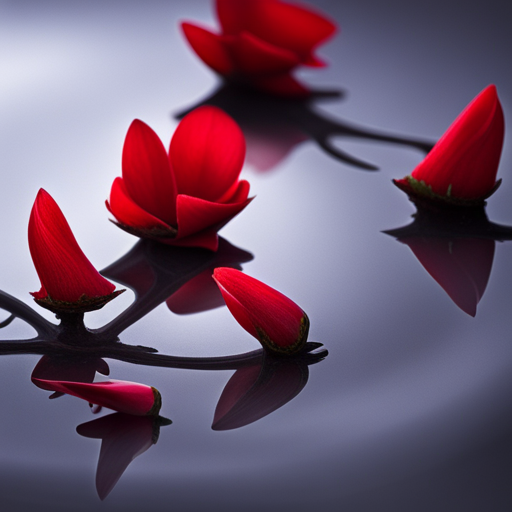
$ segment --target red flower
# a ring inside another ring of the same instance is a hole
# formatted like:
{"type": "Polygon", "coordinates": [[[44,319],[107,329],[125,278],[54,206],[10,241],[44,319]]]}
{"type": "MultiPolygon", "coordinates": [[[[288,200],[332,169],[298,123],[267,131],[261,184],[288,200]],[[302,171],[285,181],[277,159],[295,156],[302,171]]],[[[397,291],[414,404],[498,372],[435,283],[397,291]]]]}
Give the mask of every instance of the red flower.
{"type": "Polygon", "coordinates": [[[411,195],[456,204],[468,204],[481,203],[494,192],[499,183],[495,181],[504,138],[504,118],[502,108],[494,85],[490,85],[475,98],[458,117],[425,158],[410,175],[403,179],[394,180],[395,185],[411,195]]]}
{"type": "Polygon", "coordinates": [[[239,178],[245,155],[245,143],[243,135],[237,124],[219,108],[204,106],[193,111],[181,121],[172,138],[168,156],[161,141],[151,128],[139,120],[134,120],[128,131],[123,149],[122,178],[115,178],[107,206],[117,221],[118,226],[136,236],[154,239],[167,244],[203,247],[215,251],[218,246],[217,231],[242,210],[253,199],[248,199],[249,183],[239,178]]]}
{"type": "Polygon", "coordinates": [[[112,380],[104,382],[95,382],[91,383],[81,382],[40,379],[32,376],[32,380],[35,385],[45,390],[67,394],[80,398],[94,404],[124,413],[138,416],[157,415],[161,407],[161,396],[158,390],[149,386],[133,382],[112,380]]]}
{"type": "Polygon", "coordinates": [[[220,35],[199,26],[186,22],[182,23],[182,28],[189,43],[200,58],[215,71],[226,78],[246,83],[260,90],[276,94],[290,96],[305,96],[310,92],[290,75],[291,71],[300,65],[312,67],[322,67],[327,65],[313,54],[315,48],[335,33],[336,25],[331,21],[307,8],[275,0],[216,0],[217,14],[222,30],[220,35]]]}
{"type": "Polygon", "coordinates": [[[32,294],[36,302],[40,305],[55,312],[69,311],[74,312],[95,310],[100,308],[124,290],[114,292],[115,285],[103,278],[90,262],[79,247],[73,234],[60,208],[50,195],[45,190],[40,189],[32,209],[29,222],[28,235],[30,252],[41,283],[41,290],[32,294]]]}
{"type": "Polygon", "coordinates": [[[309,329],[309,320],[305,312],[296,304],[283,294],[263,283],[237,270],[230,268],[221,267],[214,270],[213,276],[221,291],[228,308],[242,327],[259,340],[263,347],[271,351],[283,354],[291,354],[300,351],[306,343],[309,329]]]}

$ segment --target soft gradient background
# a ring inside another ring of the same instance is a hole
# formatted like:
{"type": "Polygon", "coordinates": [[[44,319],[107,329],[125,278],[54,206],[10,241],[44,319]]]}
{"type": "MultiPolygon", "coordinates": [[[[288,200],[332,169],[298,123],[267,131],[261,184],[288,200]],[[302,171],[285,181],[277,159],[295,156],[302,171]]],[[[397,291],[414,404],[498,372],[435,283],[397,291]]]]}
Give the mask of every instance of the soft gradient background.
{"type": "MultiPolygon", "coordinates": [[[[86,404],[69,396],[52,401],[29,381],[37,356],[1,356],[0,501],[3,510],[18,511],[263,510],[509,511],[511,502],[512,350],[510,311],[512,300],[512,243],[498,243],[488,286],[474,319],[461,311],[421,266],[409,249],[380,231],[407,224],[414,209],[390,179],[408,174],[423,155],[416,149],[339,137],[336,146],[380,167],[380,172],[359,171],[328,156],[314,142],[305,140],[264,174],[248,162],[243,171],[257,197],[247,210],[221,231],[224,238],[255,255],[243,269],[298,301],[311,318],[311,340],[323,342],[331,355],[310,370],[309,384],[293,401],[261,421],[234,431],[216,432],[210,429],[216,403],[232,372],[202,372],[150,368],[109,361],[112,377],[152,384],[163,393],[162,413],[174,422],[162,430],[158,444],[134,461],[104,503],[96,496],[94,477],[100,442],[78,436],[76,426],[93,418],[86,404]]],[[[174,115],[202,101],[214,91],[218,79],[191,53],[177,25],[184,18],[216,26],[210,1],[50,1],[0,0],[0,216],[1,221],[0,288],[28,303],[39,284],[30,259],[26,234],[29,212],[38,189],[43,186],[58,201],[87,256],[101,269],[127,252],[136,240],[112,225],[104,205],[113,179],[120,174],[121,150],[127,128],[134,117],[146,121],[167,143],[177,124],[174,115]]],[[[395,134],[436,141],[467,103],[490,82],[497,85],[507,121],[512,115],[511,31],[508,5],[501,0],[483,2],[431,1],[427,3],[319,0],[312,3],[338,21],[342,31],[318,52],[331,62],[327,70],[301,72],[303,80],[318,87],[344,89],[344,99],[318,102],[313,108],[320,115],[395,134]]],[[[176,316],[163,305],[122,334],[122,342],[154,346],[164,353],[197,356],[238,354],[259,347],[222,308],[191,316],[176,316]]],[[[512,142],[507,132],[499,175],[504,182],[486,209],[492,221],[512,225],[512,142]]],[[[128,306],[134,296],[129,292],[86,319],[89,327],[101,326],[128,306]]],[[[2,339],[30,337],[33,330],[18,320],[0,332],[2,339]]]]}

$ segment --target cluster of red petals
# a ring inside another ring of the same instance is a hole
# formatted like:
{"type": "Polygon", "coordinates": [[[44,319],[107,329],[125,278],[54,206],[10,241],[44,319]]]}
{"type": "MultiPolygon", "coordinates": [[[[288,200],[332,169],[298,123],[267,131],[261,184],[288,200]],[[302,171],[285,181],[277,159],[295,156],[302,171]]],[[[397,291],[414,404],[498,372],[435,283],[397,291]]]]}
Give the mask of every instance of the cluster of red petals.
{"type": "Polygon", "coordinates": [[[115,411],[138,416],[157,415],[161,407],[161,396],[158,390],[149,386],[133,382],[112,380],[104,382],[92,382],[94,383],[42,379],[32,376],[32,380],[35,385],[46,390],[71,395],[83,399],[90,403],[111,409],[115,411]]]}
{"type": "Polygon", "coordinates": [[[309,327],[309,320],[305,312],[296,304],[283,294],[263,283],[237,270],[231,268],[221,267],[215,269],[213,276],[219,287],[229,310],[242,327],[261,342],[265,349],[280,354],[292,354],[301,350],[307,342],[309,327]]]}
{"type": "Polygon", "coordinates": [[[32,209],[29,222],[28,234],[29,246],[32,258],[41,283],[40,291],[32,293],[37,303],[55,312],[64,311],[87,311],[99,308],[121,292],[114,292],[115,285],[103,278],[86,257],[80,248],[60,208],[51,196],[45,190],[40,189],[32,209]]]}
{"type": "Polygon", "coordinates": [[[283,2],[279,0],[217,0],[216,4],[221,33],[217,34],[195,24],[184,22],[182,28],[189,43],[198,56],[211,68],[224,77],[245,83],[257,89],[274,94],[289,96],[305,96],[310,92],[290,75],[291,71],[300,65],[312,67],[322,67],[326,64],[314,55],[315,48],[335,33],[337,29],[335,23],[308,8],[283,2]]]}
{"type": "Polygon", "coordinates": [[[216,251],[218,246],[217,231],[249,204],[249,183],[239,178],[245,156],[245,140],[241,130],[232,118],[216,107],[204,106],[193,111],[182,120],[173,135],[168,154],[156,133],[139,119],[132,122],[124,143],[122,162],[122,178],[116,178],[112,187],[107,207],[115,218],[118,226],[139,237],[154,239],[167,244],[201,247],[216,251]]]}
{"type": "Polygon", "coordinates": [[[481,203],[497,189],[496,176],[501,155],[504,136],[504,114],[494,85],[490,85],[479,94],[465,109],[449,128],[425,158],[408,177],[393,181],[398,187],[410,194],[456,204],[481,203]]]}

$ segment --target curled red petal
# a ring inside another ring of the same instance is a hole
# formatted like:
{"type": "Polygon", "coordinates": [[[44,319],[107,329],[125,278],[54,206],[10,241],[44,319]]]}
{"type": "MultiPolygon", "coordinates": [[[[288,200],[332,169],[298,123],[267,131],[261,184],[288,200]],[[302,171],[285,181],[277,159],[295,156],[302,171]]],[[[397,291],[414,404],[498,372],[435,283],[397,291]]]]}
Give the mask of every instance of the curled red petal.
{"type": "Polygon", "coordinates": [[[234,63],[235,71],[242,76],[246,75],[250,77],[261,75],[272,75],[278,73],[285,73],[290,71],[300,63],[300,59],[296,54],[289,50],[265,41],[254,35],[248,32],[243,32],[236,36],[225,37],[224,41],[227,49],[234,63]]]}
{"type": "Polygon", "coordinates": [[[494,85],[490,85],[479,94],[465,109],[448,129],[426,157],[410,175],[419,182],[423,182],[437,195],[470,200],[486,197],[496,185],[496,176],[501,155],[504,135],[504,120],[503,111],[494,85]]]}
{"type": "Polygon", "coordinates": [[[169,156],[176,179],[179,194],[187,195],[200,198],[209,201],[216,201],[222,196],[237,182],[245,156],[245,141],[242,131],[234,120],[219,108],[210,106],[203,106],[186,115],[178,126],[172,138],[170,145],[169,156]]]}
{"type": "Polygon", "coordinates": [[[169,225],[140,207],[129,195],[123,179],[118,177],[114,181],[111,189],[110,198],[106,204],[108,209],[119,223],[135,228],[152,229],[159,229],[164,230],[169,229],[169,225]]]}
{"type": "Polygon", "coordinates": [[[131,199],[144,210],[168,224],[172,225],[176,224],[176,212],[175,208],[176,188],[174,177],[171,171],[166,150],[156,133],[147,125],[141,121],[136,119],[132,123],[127,133],[123,149],[122,164],[122,173],[126,190],[131,199]]]}
{"type": "Polygon", "coordinates": [[[296,304],[283,294],[263,283],[237,270],[230,268],[221,267],[215,269],[213,276],[219,287],[230,311],[243,328],[258,339],[267,349],[281,353],[293,353],[301,349],[306,344],[309,327],[309,321],[304,311],[296,304]]]}
{"type": "Polygon", "coordinates": [[[105,382],[95,382],[91,383],[51,380],[41,379],[32,377],[32,380],[36,386],[49,391],[55,391],[67,394],[83,399],[90,403],[128,414],[143,416],[148,415],[157,415],[161,406],[161,395],[155,388],[145,385],[133,382],[112,380],[105,382]]]}
{"type": "Polygon", "coordinates": [[[195,197],[180,194],[177,199],[178,229],[177,239],[183,239],[200,232],[208,228],[212,228],[218,230],[247,206],[252,199],[245,199],[238,202],[225,204],[211,202],[195,197]]]}
{"type": "Polygon", "coordinates": [[[251,0],[252,9],[246,20],[246,30],[260,38],[276,46],[287,49],[300,56],[300,60],[306,62],[312,59],[310,55],[313,49],[333,35],[337,29],[336,24],[324,16],[308,8],[274,0],[251,0]]]}
{"type": "Polygon", "coordinates": [[[217,15],[224,34],[230,34],[235,35],[246,29],[247,19],[250,16],[253,0],[246,0],[242,1],[238,0],[216,0],[216,7],[217,15]]]}
{"type": "Polygon", "coordinates": [[[232,73],[234,68],[231,58],[227,51],[222,37],[217,34],[213,33],[208,30],[194,24],[183,22],[181,27],[186,38],[192,48],[205,64],[221,75],[228,75],[232,73]]]}
{"type": "Polygon", "coordinates": [[[33,206],[30,217],[28,231],[29,246],[31,255],[43,289],[33,295],[38,299],[44,299],[49,296],[52,300],[73,303],[84,297],[93,298],[111,295],[115,289],[115,285],[103,278],[90,262],[80,248],[61,210],[51,196],[45,190],[40,189],[33,206]]]}

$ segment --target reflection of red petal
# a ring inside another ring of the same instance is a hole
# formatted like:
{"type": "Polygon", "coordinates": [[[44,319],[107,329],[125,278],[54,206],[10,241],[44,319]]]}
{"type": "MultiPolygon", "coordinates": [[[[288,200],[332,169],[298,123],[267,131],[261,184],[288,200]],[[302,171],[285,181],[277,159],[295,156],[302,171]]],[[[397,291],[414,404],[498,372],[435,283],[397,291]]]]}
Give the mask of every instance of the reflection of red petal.
{"type": "Polygon", "coordinates": [[[98,494],[101,500],[105,499],[114,487],[130,463],[138,456],[143,453],[153,445],[153,425],[154,419],[150,417],[137,417],[120,413],[114,413],[80,425],[77,428],[78,434],[85,437],[102,439],[100,454],[96,474],[96,486],[98,494]]]}
{"type": "Polygon", "coordinates": [[[429,274],[438,282],[458,307],[471,316],[475,316],[477,306],[485,291],[492,267],[495,245],[495,240],[484,239],[456,238],[452,239],[444,238],[431,238],[412,237],[399,240],[408,245],[429,274]]]}
{"type": "Polygon", "coordinates": [[[128,194],[125,184],[122,178],[116,178],[113,183],[111,190],[109,202],[106,203],[109,210],[119,223],[136,228],[169,230],[169,225],[162,221],[139,206],[133,200],[128,194]]]}
{"type": "Polygon", "coordinates": [[[31,376],[32,379],[55,380],[61,381],[92,382],[97,372],[107,375],[109,374],[109,368],[107,363],[102,359],[98,357],[85,357],[75,358],[44,355],[35,366],[31,376]]]}
{"type": "Polygon", "coordinates": [[[33,294],[36,299],[44,299],[49,295],[55,301],[77,302],[84,295],[89,298],[108,296],[115,290],[115,286],[100,275],[87,258],[79,246],[60,208],[50,195],[45,190],[40,189],[31,212],[28,231],[29,246],[32,258],[42,286],[41,290],[33,294]]]}
{"type": "Polygon", "coordinates": [[[310,95],[310,90],[304,86],[292,76],[288,74],[282,74],[272,77],[258,78],[253,81],[253,87],[264,92],[279,96],[300,98],[304,98],[310,95]]]}
{"type": "Polygon", "coordinates": [[[426,157],[410,175],[417,181],[424,181],[427,186],[431,186],[434,193],[445,196],[451,184],[450,195],[455,198],[466,199],[477,199],[485,196],[494,188],[504,137],[504,118],[502,108],[494,85],[490,85],[479,94],[465,109],[452,124],[426,157]]]}
{"type": "Polygon", "coordinates": [[[295,397],[304,387],[307,382],[308,373],[307,366],[302,367],[294,361],[285,360],[269,365],[260,365],[243,368],[236,371],[226,385],[218,402],[215,412],[212,426],[212,430],[227,430],[239,428],[254,422],[266,416],[284,405],[295,397]]]}
{"type": "Polygon", "coordinates": [[[123,180],[128,195],[137,205],[155,217],[171,225],[176,225],[176,213],[175,208],[176,186],[169,164],[166,150],[156,133],[147,125],[139,120],[134,120],[129,129],[124,143],[122,160],[123,180]]]}
{"type": "Polygon", "coordinates": [[[187,195],[203,199],[207,201],[217,201],[238,179],[243,163],[245,155],[245,141],[242,131],[233,119],[218,108],[210,106],[203,106],[189,113],[179,124],[172,138],[169,151],[169,156],[176,179],[179,194],[187,195]]]}
{"type": "Polygon", "coordinates": [[[221,75],[228,75],[232,73],[233,69],[233,65],[230,57],[226,50],[222,37],[196,25],[184,22],[181,26],[185,36],[193,49],[196,53],[208,66],[221,75]]]}
{"type": "Polygon", "coordinates": [[[221,267],[214,270],[214,278],[218,285],[229,309],[241,326],[260,341],[267,349],[282,353],[292,353],[301,349],[306,344],[309,327],[309,321],[304,311],[296,304],[283,294],[263,283],[237,270],[230,268],[221,267]]]}
{"type": "Polygon", "coordinates": [[[221,307],[225,305],[222,295],[212,278],[212,269],[207,269],[188,281],[166,300],[167,307],[174,313],[183,315],[196,313],[221,307]]]}
{"type": "Polygon", "coordinates": [[[232,58],[237,72],[250,76],[255,76],[289,72],[300,63],[299,58],[292,52],[284,48],[279,47],[262,40],[250,33],[246,32],[242,32],[239,36],[226,36],[224,40],[226,47],[232,58]]]}
{"type": "Polygon", "coordinates": [[[71,395],[82,399],[94,404],[109,408],[119,412],[135,415],[157,415],[160,409],[161,401],[160,393],[156,389],[146,385],[132,382],[111,380],[106,382],[87,383],[66,381],[48,380],[44,379],[32,378],[34,384],[43,389],[50,391],[55,391],[71,395]]]}

